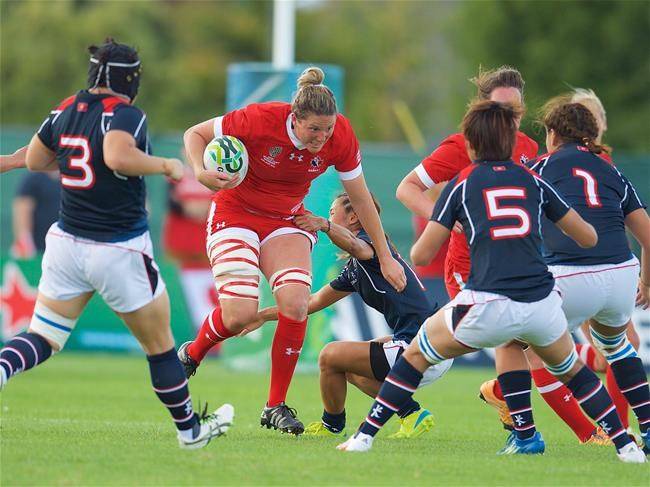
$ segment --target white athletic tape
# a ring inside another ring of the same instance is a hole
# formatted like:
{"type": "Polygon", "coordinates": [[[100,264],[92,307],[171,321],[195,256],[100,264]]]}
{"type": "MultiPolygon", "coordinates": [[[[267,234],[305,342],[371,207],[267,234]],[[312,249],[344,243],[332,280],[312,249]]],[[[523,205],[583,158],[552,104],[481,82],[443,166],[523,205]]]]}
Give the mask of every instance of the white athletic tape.
{"type": "Polygon", "coordinates": [[[233,299],[237,298],[242,299],[248,299],[259,300],[259,283],[257,279],[252,278],[232,276],[233,277],[221,278],[217,281],[216,288],[220,299],[233,299]]]}
{"type": "Polygon", "coordinates": [[[54,343],[58,346],[58,350],[53,350],[53,352],[62,350],[64,347],[72,331],[76,325],[77,320],[64,317],[56,313],[40,302],[37,302],[32,317],[29,329],[54,343]]]}
{"type": "Polygon", "coordinates": [[[234,274],[250,276],[259,276],[259,242],[251,238],[236,236],[225,235],[221,238],[217,238],[212,241],[208,250],[208,255],[212,269],[213,274],[215,278],[225,274],[234,274]]]}
{"type": "Polygon", "coordinates": [[[271,286],[272,292],[274,292],[287,285],[295,284],[304,285],[311,289],[312,281],[311,273],[303,269],[297,268],[287,268],[276,272],[272,275],[269,281],[271,286]]]}

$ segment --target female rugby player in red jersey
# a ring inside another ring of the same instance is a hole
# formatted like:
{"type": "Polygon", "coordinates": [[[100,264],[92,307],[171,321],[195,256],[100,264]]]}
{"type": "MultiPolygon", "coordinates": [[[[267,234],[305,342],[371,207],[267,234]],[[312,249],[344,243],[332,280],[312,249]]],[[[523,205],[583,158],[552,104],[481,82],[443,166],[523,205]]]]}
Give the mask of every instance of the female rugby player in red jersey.
{"type": "Polygon", "coordinates": [[[185,148],[198,180],[216,192],[207,225],[207,248],[219,297],[219,304],[206,319],[195,341],[181,347],[179,354],[188,375],[192,374],[211,346],[239,333],[258,316],[259,271],[268,279],[280,312],[271,352],[270,395],[261,415],[261,425],[300,435],[304,428],[293,409],[286,406],[285,398],[304,341],[311,282],[311,250],[316,241],[315,235],[300,229],[293,223],[293,218],[306,212],[303,202],[312,181],[330,167],[334,166],[363,226],[371,237],[385,278],[400,292],[406,285],[404,269],[391,255],[378,214],[364,179],[358,142],[349,121],[338,112],[334,95],[323,83],[324,75],[320,68],[312,67],[305,70],[298,79],[298,90],[292,103],[274,102],[253,104],[201,123],[189,129],[185,135],[185,148]],[[245,144],[249,155],[249,170],[243,182],[223,173],[205,170],[203,166],[203,151],[211,138],[222,135],[236,136],[245,144]]]}

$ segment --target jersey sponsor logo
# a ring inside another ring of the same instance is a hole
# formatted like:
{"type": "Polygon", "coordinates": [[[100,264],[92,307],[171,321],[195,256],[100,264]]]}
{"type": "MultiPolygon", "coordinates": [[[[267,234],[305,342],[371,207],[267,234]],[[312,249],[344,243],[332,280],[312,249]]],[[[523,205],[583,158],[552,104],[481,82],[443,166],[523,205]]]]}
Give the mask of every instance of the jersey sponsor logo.
{"type": "Polygon", "coordinates": [[[320,172],[322,166],[324,162],[324,160],[319,156],[315,156],[310,162],[310,166],[308,170],[308,172],[320,172]]]}
{"type": "Polygon", "coordinates": [[[85,102],[78,102],[76,107],[76,111],[79,112],[87,112],[88,106],[89,105],[85,102]]]}
{"type": "Polygon", "coordinates": [[[524,165],[529,161],[529,158],[524,154],[523,153],[520,157],[520,162],[523,166],[524,165]]]}
{"type": "Polygon", "coordinates": [[[504,171],[506,170],[506,167],[504,166],[493,166],[492,169],[497,172],[504,171]]]}
{"type": "Polygon", "coordinates": [[[282,151],[282,147],[278,146],[274,146],[269,149],[269,155],[273,158],[277,157],[282,151]]]}
{"type": "Polygon", "coordinates": [[[222,222],[215,223],[214,228],[216,230],[222,229],[225,228],[226,224],[226,222],[224,221],[220,221],[222,222]]]}
{"type": "Polygon", "coordinates": [[[297,154],[293,152],[292,152],[289,157],[289,159],[293,161],[293,160],[297,159],[299,161],[297,162],[302,162],[304,157],[305,156],[301,154],[297,154]]]}

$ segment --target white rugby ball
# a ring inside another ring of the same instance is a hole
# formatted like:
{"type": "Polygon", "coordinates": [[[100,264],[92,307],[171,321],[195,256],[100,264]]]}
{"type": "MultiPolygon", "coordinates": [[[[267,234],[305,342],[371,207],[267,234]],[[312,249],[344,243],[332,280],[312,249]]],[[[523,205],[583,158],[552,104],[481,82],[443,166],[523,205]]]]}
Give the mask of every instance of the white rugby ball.
{"type": "Polygon", "coordinates": [[[205,148],[203,158],[204,169],[222,172],[232,175],[239,175],[239,185],[243,180],[247,174],[249,162],[247,150],[242,142],[234,136],[223,135],[213,139],[205,148]]]}

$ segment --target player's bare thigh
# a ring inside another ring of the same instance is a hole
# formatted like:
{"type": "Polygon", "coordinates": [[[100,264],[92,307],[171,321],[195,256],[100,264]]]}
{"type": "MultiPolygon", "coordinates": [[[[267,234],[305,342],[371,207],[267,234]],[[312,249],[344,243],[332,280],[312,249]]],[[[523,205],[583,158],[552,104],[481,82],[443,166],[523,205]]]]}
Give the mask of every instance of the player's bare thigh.
{"type": "Polygon", "coordinates": [[[148,355],[157,355],[168,351],[174,347],[174,339],[171,331],[170,322],[170,306],[169,297],[166,290],[150,302],[142,307],[134,311],[125,313],[116,312],[124,322],[141,345],[144,351],[148,355]]]}
{"type": "Polygon", "coordinates": [[[370,379],[374,379],[370,359],[370,342],[344,341],[329,342],[321,351],[319,357],[319,365],[321,372],[330,371],[341,373],[349,373],[370,379]]]}
{"type": "Polygon", "coordinates": [[[307,275],[310,284],[312,267],[311,258],[311,242],[305,235],[298,233],[275,236],[263,244],[260,250],[260,268],[270,283],[273,290],[273,277],[276,273],[286,271],[291,273],[291,283],[281,286],[274,290],[274,296],[280,313],[288,318],[298,321],[306,319],[311,285],[307,285],[307,275]]]}

